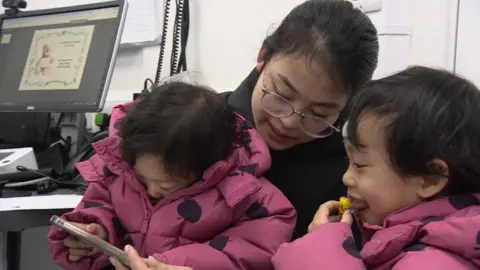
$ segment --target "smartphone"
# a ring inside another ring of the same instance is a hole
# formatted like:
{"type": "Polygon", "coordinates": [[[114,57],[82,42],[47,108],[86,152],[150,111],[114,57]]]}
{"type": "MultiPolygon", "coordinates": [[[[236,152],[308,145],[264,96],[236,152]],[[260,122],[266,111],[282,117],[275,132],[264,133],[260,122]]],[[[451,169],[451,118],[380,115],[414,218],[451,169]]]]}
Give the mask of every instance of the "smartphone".
{"type": "Polygon", "coordinates": [[[128,260],[126,255],[124,251],[99,238],[98,237],[78,228],[69,222],[55,215],[53,215],[50,220],[52,224],[57,226],[71,235],[74,236],[80,240],[93,246],[101,251],[107,255],[111,257],[117,258],[120,262],[127,266],[129,266],[128,260]]]}

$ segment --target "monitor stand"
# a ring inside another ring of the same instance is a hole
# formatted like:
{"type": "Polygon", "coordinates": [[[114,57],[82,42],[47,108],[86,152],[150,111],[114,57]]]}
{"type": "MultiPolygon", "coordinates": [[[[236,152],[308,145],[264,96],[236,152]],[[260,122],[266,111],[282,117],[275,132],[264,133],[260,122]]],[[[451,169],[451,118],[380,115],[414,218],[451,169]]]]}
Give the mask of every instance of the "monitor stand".
{"type": "MultiPolygon", "coordinates": [[[[81,151],[86,143],[89,143],[89,138],[86,126],[87,123],[85,113],[63,113],[62,121],[59,126],[61,132],[61,136],[65,139],[68,141],[64,143],[70,143],[70,156],[81,151]]],[[[57,113],[55,116],[57,119],[62,115],[57,113]]]]}

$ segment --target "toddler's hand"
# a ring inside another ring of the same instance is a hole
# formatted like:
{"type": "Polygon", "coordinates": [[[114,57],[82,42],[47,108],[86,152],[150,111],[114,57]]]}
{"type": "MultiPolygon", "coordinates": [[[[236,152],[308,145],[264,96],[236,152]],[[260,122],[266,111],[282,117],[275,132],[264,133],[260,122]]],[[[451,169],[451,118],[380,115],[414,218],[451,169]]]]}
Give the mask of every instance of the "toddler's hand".
{"type": "MultiPolygon", "coordinates": [[[[77,261],[85,257],[92,256],[99,252],[98,250],[90,245],[77,239],[76,237],[70,235],[64,239],[63,244],[69,248],[69,254],[68,259],[71,261],[77,261]]],[[[70,222],[75,226],[96,236],[103,240],[107,240],[108,235],[106,230],[101,225],[97,224],[85,224],[70,222]]]]}
{"type": "Polygon", "coordinates": [[[338,201],[328,201],[320,206],[314,217],[313,221],[311,223],[308,228],[308,232],[311,232],[321,225],[334,222],[341,222],[346,223],[350,225],[353,223],[353,218],[350,210],[346,210],[341,217],[337,215],[331,215],[338,209],[339,203],[338,201]]]}

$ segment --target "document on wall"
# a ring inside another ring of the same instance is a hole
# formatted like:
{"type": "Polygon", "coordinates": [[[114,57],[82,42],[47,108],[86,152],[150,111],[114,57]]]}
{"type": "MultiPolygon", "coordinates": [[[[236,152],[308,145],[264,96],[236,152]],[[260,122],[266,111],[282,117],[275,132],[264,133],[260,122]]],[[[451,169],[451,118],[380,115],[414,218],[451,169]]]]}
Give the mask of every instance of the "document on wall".
{"type": "Polygon", "coordinates": [[[35,31],[19,88],[20,91],[33,90],[78,90],[81,82],[90,47],[95,26],[91,25],[83,26],[54,29],[40,30],[35,31]]]}

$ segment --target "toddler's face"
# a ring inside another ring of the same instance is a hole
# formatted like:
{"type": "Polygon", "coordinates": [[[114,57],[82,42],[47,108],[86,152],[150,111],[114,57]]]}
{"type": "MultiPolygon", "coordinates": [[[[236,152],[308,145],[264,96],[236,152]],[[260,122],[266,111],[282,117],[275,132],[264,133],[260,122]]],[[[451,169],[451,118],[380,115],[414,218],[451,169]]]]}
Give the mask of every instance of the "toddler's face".
{"type": "Polygon", "coordinates": [[[162,158],[154,155],[147,154],[145,155],[141,155],[136,158],[136,162],[134,168],[138,176],[138,180],[145,186],[148,194],[153,199],[161,199],[173,192],[188,187],[192,183],[191,179],[186,179],[182,177],[173,176],[166,172],[161,164],[162,164],[162,158]]]}
{"type": "Polygon", "coordinates": [[[385,218],[391,213],[422,201],[418,193],[422,186],[422,177],[402,177],[395,172],[391,167],[385,147],[384,123],[371,114],[365,115],[367,116],[359,118],[358,135],[363,146],[360,150],[356,148],[345,138],[345,145],[350,162],[347,172],[343,175],[343,182],[348,188],[348,194],[351,200],[353,210],[360,214],[364,222],[373,225],[382,225],[385,218]]]}

